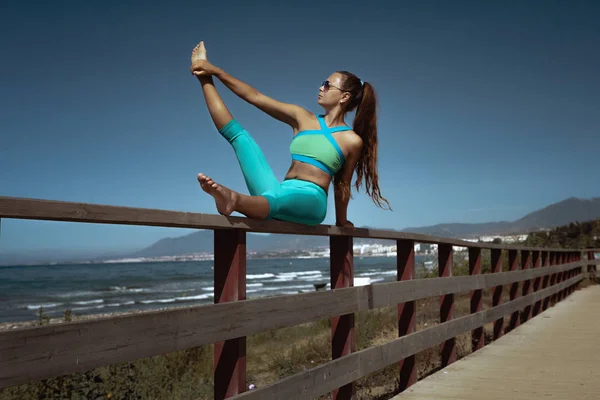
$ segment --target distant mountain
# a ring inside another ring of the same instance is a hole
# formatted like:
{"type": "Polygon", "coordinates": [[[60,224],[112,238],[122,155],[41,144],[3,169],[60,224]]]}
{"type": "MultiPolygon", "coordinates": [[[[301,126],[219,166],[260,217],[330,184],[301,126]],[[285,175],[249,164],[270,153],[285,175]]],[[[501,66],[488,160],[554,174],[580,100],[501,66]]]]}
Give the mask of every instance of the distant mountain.
{"type": "MultiPolygon", "coordinates": [[[[214,235],[213,231],[199,231],[180,237],[163,239],[146,248],[139,251],[131,255],[131,257],[155,257],[186,254],[197,252],[203,252],[212,253],[214,249],[214,235]]],[[[262,234],[248,233],[246,238],[246,244],[247,250],[258,252],[265,252],[281,250],[299,250],[314,249],[320,247],[328,247],[330,238],[323,236],[291,235],[287,234],[262,234]]],[[[380,240],[356,239],[355,243],[385,243],[391,241],[380,240]]]]}
{"type": "Polygon", "coordinates": [[[574,222],[588,221],[600,218],[600,198],[582,199],[572,197],[562,201],[548,206],[540,210],[531,213],[513,222],[497,222],[470,224],[456,223],[441,224],[424,227],[409,227],[401,231],[437,236],[457,238],[466,238],[487,235],[503,235],[519,233],[524,233],[541,229],[548,229],[574,222]]]}
{"type": "Polygon", "coordinates": [[[551,228],[568,224],[572,222],[581,222],[588,221],[600,218],[600,198],[582,199],[571,197],[561,202],[553,204],[542,209],[529,214],[518,220],[513,224],[524,229],[528,229],[551,228]]]}
{"type": "MultiPolygon", "coordinates": [[[[425,227],[407,228],[401,231],[445,237],[460,238],[466,238],[487,235],[502,235],[527,232],[544,228],[551,228],[577,221],[586,221],[600,218],[600,197],[589,200],[570,198],[529,214],[514,222],[497,222],[470,224],[450,223],[425,227]]],[[[175,255],[197,252],[213,252],[213,231],[200,231],[181,237],[162,239],[151,246],[131,255],[135,257],[151,257],[175,255]]],[[[320,236],[288,235],[279,234],[263,235],[248,233],[247,238],[247,249],[257,252],[310,249],[328,245],[328,238],[320,236]]],[[[386,243],[386,241],[356,239],[355,243],[386,243]]]]}
{"type": "MultiPolygon", "coordinates": [[[[175,255],[198,252],[213,252],[214,235],[214,231],[200,231],[179,237],[162,239],[152,245],[133,254],[132,257],[153,257],[175,255]]],[[[247,249],[258,252],[271,251],[279,249],[283,249],[296,250],[314,248],[328,245],[328,238],[321,236],[279,235],[274,234],[266,235],[247,233],[246,244],[247,249]]]]}
{"type": "Polygon", "coordinates": [[[512,225],[512,222],[491,222],[487,223],[474,223],[470,224],[462,223],[451,223],[439,224],[431,226],[421,227],[411,227],[403,229],[402,232],[406,232],[452,238],[467,238],[475,236],[488,235],[500,235],[513,233],[517,233],[511,229],[512,225]]]}

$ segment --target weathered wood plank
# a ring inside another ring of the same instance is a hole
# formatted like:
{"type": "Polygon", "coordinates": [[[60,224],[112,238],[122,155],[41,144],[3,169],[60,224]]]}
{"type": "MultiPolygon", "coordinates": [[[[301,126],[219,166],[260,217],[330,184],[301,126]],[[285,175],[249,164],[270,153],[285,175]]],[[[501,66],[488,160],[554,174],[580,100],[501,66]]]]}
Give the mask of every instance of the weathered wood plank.
{"type": "Polygon", "coordinates": [[[395,305],[424,298],[488,288],[523,279],[523,274],[532,277],[555,273],[582,265],[593,263],[600,264],[600,260],[589,261],[585,260],[571,264],[513,272],[473,276],[423,279],[384,283],[329,291],[277,297],[275,302],[272,297],[244,301],[147,312],[137,314],[0,332],[0,388],[65,374],[84,371],[100,366],[109,365],[245,336],[265,331],[286,327],[366,310],[395,305]]]}
{"type": "MultiPolygon", "coordinates": [[[[241,229],[246,231],[285,234],[328,236],[348,236],[366,238],[396,240],[413,240],[418,243],[441,243],[464,247],[473,247],[490,249],[541,250],[566,251],[563,249],[545,249],[471,242],[455,239],[387,230],[378,230],[362,228],[345,228],[328,225],[311,226],[279,221],[250,219],[242,217],[227,217],[219,215],[154,209],[113,206],[83,203],[21,198],[0,196],[0,218],[9,218],[60,221],[113,224],[208,229],[241,229]]],[[[600,249],[589,249],[597,251],[600,249]]]]}
{"type": "Polygon", "coordinates": [[[242,399],[247,400],[271,399],[275,400],[302,399],[311,399],[328,392],[333,388],[346,384],[401,360],[411,355],[436,345],[446,340],[496,320],[500,317],[521,309],[543,298],[582,280],[584,276],[581,274],[557,285],[508,302],[498,307],[452,320],[447,322],[394,340],[385,344],[368,348],[281,380],[274,384],[233,397],[232,400],[242,399]]]}

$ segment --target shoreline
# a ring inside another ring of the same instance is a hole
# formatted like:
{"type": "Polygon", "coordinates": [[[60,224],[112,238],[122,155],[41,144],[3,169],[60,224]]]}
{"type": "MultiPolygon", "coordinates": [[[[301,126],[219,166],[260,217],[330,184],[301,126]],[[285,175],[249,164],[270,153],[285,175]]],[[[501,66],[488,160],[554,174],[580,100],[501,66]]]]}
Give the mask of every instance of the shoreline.
{"type": "MultiPolygon", "coordinates": [[[[194,306],[182,306],[164,307],[146,310],[114,311],[116,312],[79,315],[73,315],[71,321],[65,321],[63,317],[53,317],[48,319],[42,326],[51,325],[55,325],[99,319],[108,318],[108,319],[118,317],[144,313],[151,313],[168,310],[173,311],[171,310],[202,306],[204,305],[196,305],[194,306]]],[[[41,326],[38,319],[31,319],[33,320],[22,321],[0,322],[0,331],[12,330],[17,329],[22,329],[41,326]]]]}

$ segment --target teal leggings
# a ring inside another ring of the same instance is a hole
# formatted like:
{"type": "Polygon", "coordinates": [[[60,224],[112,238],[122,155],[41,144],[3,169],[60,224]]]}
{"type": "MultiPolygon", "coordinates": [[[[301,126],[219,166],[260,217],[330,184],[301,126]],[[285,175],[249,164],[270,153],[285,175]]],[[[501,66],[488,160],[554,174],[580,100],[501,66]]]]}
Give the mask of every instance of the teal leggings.
{"type": "Polygon", "coordinates": [[[218,131],[233,147],[251,196],[262,196],[266,198],[270,207],[268,219],[288,221],[309,225],[318,225],[324,220],[327,210],[327,192],[315,183],[296,179],[285,180],[280,183],[275,177],[260,148],[249,134],[234,118],[225,126],[218,131]]]}

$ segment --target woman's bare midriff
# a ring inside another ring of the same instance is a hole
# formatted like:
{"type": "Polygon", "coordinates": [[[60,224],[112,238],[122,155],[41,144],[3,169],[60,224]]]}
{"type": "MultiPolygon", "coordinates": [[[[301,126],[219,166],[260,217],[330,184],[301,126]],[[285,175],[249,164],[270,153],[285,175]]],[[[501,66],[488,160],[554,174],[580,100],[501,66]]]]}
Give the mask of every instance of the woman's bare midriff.
{"type": "Polygon", "coordinates": [[[330,175],[315,166],[297,161],[293,161],[285,177],[286,180],[293,179],[297,179],[312,182],[323,188],[327,192],[331,180],[330,175]]]}

